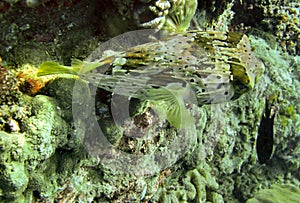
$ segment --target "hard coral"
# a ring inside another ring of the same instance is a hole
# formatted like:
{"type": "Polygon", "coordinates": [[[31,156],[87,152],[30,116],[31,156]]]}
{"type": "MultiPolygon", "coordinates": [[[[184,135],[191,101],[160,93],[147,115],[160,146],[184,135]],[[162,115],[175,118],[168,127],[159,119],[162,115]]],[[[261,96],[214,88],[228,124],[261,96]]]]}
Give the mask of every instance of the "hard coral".
{"type": "Polygon", "coordinates": [[[0,66],[0,103],[5,103],[9,105],[13,104],[20,96],[19,87],[19,83],[15,77],[15,75],[10,71],[6,68],[1,65],[0,66]]]}
{"type": "Polygon", "coordinates": [[[294,55],[299,55],[300,53],[300,3],[293,2],[279,5],[273,5],[263,6],[266,17],[263,22],[267,27],[268,29],[272,30],[274,34],[278,37],[278,41],[280,41],[282,46],[283,50],[288,52],[294,55]]]}
{"type": "Polygon", "coordinates": [[[153,13],[157,17],[152,20],[149,21],[141,24],[142,27],[158,28],[158,29],[162,28],[172,32],[176,31],[177,32],[183,31],[187,30],[190,25],[190,22],[195,13],[197,6],[197,1],[193,0],[157,0],[153,5],[149,5],[149,8],[153,13]]]}
{"type": "Polygon", "coordinates": [[[300,3],[293,1],[269,1],[258,0],[254,1],[250,1],[236,2],[234,6],[233,5],[233,10],[235,13],[232,25],[242,27],[247,30],[250,26],[253,28],[258,28],[261,30],[271,33],[277,37],[277,41],[281,43],[280,44],[284,51],[294,55],[299,55],[300,51],[300,3]]]}
{"type": "Polygon", "coordinates": [[[248,202],[245,203],[256,203],[271,202],[276,203],[285,202],[294,203],[299,202],[300,194],[300,190],[298,186],[288,184],[284,185],[280,185],[274,184],[276,185],[272,185],[271,188],[267,189],[264,189],[260,191],[252,198],[246,201],[248,202]]]}

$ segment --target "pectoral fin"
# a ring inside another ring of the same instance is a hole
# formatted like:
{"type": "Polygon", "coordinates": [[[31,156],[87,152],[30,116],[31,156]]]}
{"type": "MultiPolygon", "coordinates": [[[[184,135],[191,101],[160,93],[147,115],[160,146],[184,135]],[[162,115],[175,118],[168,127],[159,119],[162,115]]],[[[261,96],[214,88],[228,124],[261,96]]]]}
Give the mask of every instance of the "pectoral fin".
{"type": "Polygon", "coordinates": [[[154,107],[157,111],[159,115],[160,116],[166,119],[170,124],[178,129],[181,129],[189,127],[195,123],[195,121],[186,107],[185,104],[183,97],[185,89],[181,87],[180,89],[174,88],[164,87],[160,87],[157,89],[153,89],[149,90],[147,97],[148,95],[148,97],[154,105],[154,107]]]}

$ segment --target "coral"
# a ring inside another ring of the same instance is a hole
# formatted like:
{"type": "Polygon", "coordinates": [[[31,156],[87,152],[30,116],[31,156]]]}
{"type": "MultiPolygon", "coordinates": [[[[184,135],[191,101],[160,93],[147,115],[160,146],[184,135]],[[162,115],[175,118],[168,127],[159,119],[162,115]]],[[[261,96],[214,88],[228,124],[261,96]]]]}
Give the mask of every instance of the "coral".
{"type": "Polygon", "coordinates": [[[211,169],[209,165],[205,163],[199,165],[194,169],[186,172],[183,178],[176,180],[177,177],[171,176],[165,181],[165,187],[160,188],[156,194],[155,194],[151,200],[155,202],[204,202],[213,201],[213,198],[217,200],[214,202],[222,201],[222,197],[217,193],[219,185],[214,178],[211,173],[211,169]],[[176,184],[175,180],[181,182],[181,185],[174,185],[176,184]]]}
{"type": "Polygon", "coordinates": [[[300,26],[300,5],[298,2],[286,0],[287,1],[271,1],[258,0],[254,1],[248,1],[238,2],[234,5],[233,10],[235,14],[232,24],[242,27],[247,30],[251,27],[266,31],[273,34],[277,39],[284,51],[294,55],[299,55],[300,45],[299,46],[300,26]]]}
{"type": "MultiPolygon", "coordinates": [[[[278,45],[270,33],[264,33],[261,27],[266,24],[273,25],[265,30],[283,37],[285,45],[294,42],[285,49],[290,53],[297,55],[299,43],[296,33],[299,26],[296,18],[299,14],[297,5],[284,1],[244,1],[243,5],[237,6],[240,1],[223,0],[217,1],[199,1],[198,8],[204,20],[203,25],[205,29],[239,29],[251,31],[247,27],[261,28],[254,35],[262,38],[249,37],[256,54],[263,60],[266,67],[265,73],[252,90],[238,100],[222,105],[205,105],[191,108],[197,122],[197,136],[184,156],[168,167],[150,176],[135,175],[138,169],[132,162],[119,162],[131,170],[132,174],[124,173],[87,152],[78,128],[74,127],[72,111],[73,91],[74,84],[78,83],[83,91],[78,94],[86,95],[87,84],[74,78],[62,78],[54,80],[41,89],[35,78],[24,69],[25,76],[17,78],[14,72],[7,68],[7,64],[12,64],[14,69],[28,61],[33,65],[49,59],[69,64],[72,57],[84,59],[98,44],[98,39],[105,38],[133,29],[140,28],[141,24],[157,19],[162,27],[173,28],[169,18],[178,11],[173,5],[178,5],[179,15],[185,15],[182,9],[187,1],[119,1],[113,0],[95,1],[69,1],[69,7],[51,0],[32,8],[19,1],[0,2],[1,36],[0,54],[3,60],[0,72],[2,92],[0,111],[0,202],[161,202],[249,202],[257,200],[262,196],[266,198],[264,191],[280,194],[284,192],[293,197],[291,190],[300,193],[296,186],[269,186],[275,183],[299,185],[300,148],[299,131],[300,133],[299,78],[300,71],[299,56],[292,56],[277,49],[278,45]],[[265,99],[275,94],[278,98],[274,104],[279,110],[274,120],[274,150],[269,162],[259,165],[256,155],[255,144],[258,128],[265,106],[265,99]],[[39,90],[31,93],[26,87],[39,90]],[[249,13],[255,15],[254,19],[248,18],[249,13]],[[250,200],[258,191],[262,191],[259,195],[250,200]],[[237,18],[232,20],[233,10],[237,18]],[[244,22],[244,28],[237,25],[244,22]],[[277,10],[275,4],[280,3],[277,10]],[[99,7],[105,3],[107,7],[99,7]]],[[[166,122],[157,120],[149,105],[133,100],[130,111],[133,117],[118,125],[112,122],[111,110],[107,102],[110,98],[106,93],[98,92],[96,105],[98,118],[109,141],[128,154],[146,155],[155,151],[160,151],[165,155],[163,159],[159,157],[155,160],[160,163],[173,161],[173,153],[181,154],[183,147],[180,142],[171,148],[171,154],[166,147],[176,136],[176,130],[167,126],[166,122]],[[145,137],[139,136],[145,132],[145,137]]],[[[144,167],[152,169],[158,165],[151,164],[144,167]]],[[[188,26],[185,22],[183,27],[176,27],[184,30],[188,26]]],[[[155,23],[148,25],[158,28],[155,23]]]]}
{"type": "Polygon", "coordinates": [[[1,102],[0,111],[0,130],[4,130],[10,132],[15,132],[20,131],[18,121],[18,120],[22,117],[23,111],[25,115],[27,112],[26,110],[22,110],[19,105],[20,100],[22,96],[20,91],[19,89],[20,83],[21,82],[16,79],[16,74],[11,70],[0,65],[0,104],[1,102]]]}
{"type": "MultiPolygon", "coordinates": [[[[251,37],[253,47],[255,47],[256,53],[264,62],[267,68],[265,74],[261,80],[261,83],[257,87],[259,91],[258,95],[268,98],[273,95],[277,95],[277,101],[275,104],[279,111],[274,122],[274,142],[273,144],[275,149],[269,163],[265,166],[257,166],[253,162],[253,154],[250,162],[253,166],[242,165],[241,171],[248,176],[244,176],[236,175],[235,180],[236,188],[243,188],[243,185],[248,185],[248,190],[238,189],[234,192],[236,196],[243,200],[245,200],[261,188],[264,188],[271,183],[278,182],[282,183],[289,182],[298,182],[297,180],[299,164],[299,153],[297,153],[299,144],[299,139],[297,138],[299,135],[299,115],[293,111],[282,110],[292,106],[298,109],[298,102],[300,98],[297,93],[299,90],[299,83],[298,76],[293,74],[297,66],[297,58],[272,48],[263,40],[251,37]],[[291,150],[296,152],[291,156],[291,150]],[[285,113],[290,112],[288,116],[285,113]]],[[[262,114],[262,110],[259,106],[265,102],[261,101],[252,103],[261,109],[258,111],[262,114]]],[[[254,119],[245,119],[249,121],[254,119]]]]}
{"type": "Polygon", "coordinates": [[[290,2],[286,3],[280,3],[279,5],[275,4],[271,4],[263,6],[265,18],[262,22],[262,26],[266,27],[269,30],[277,37],[283,50],[295,55],[299,55],[300,53],[300,4],[296,2],[290,2]]]}
{"type": "Polygon", "coordinates": [[[197,5],[197,1],[193,0],[180,0],[172,1],[166,0],[160,1],[162,0],[157,0],[153,5],[149,5],[149,8],[157,17],[152,20],[148,22],[145,22],[141,24],[142,27],[151,28],[164,29],[173,32],[179,32],[184,31],[188,29],[190,25],[190,22],[195,13],[197,5]]]}
{"type": "MultiPolygon", "coordinates": [[[[48,194],[56,194],[52,199],[58,198],[65,201],[72,200],[88,201],[93,200],[104,202],[115,201],[138,201],[142,198],[145,202],[152,197],[151,201],[155,202],[184,201],[238,202],[242,200],[247,200],[250,196],[276,179],[282,182],[287,181],[283,178],[286,173],[280,168],[287,169],[292,175],[288,180],[295,181],[297,165],[297,159],[289,159],[285,157],[298,157],[297,153],[291,154],[290,148],[296,152],[297,142],[293,137],[298,127],[291,128],[291,121],[297,123],[298,115],[297,116],[298,106],[292,103],[293,99],[286,103],[288,95],[295,94],[298,83],[292,80],[289,75],[288,70],[292,69],[297,72],[297,60],[287,54],[272,49],[261,39],[250,37],[253,46],[257,55],[261,57],[267,67],[266,72],[253,91],[245,95],[241,99],[223,106],[203,106],[192,111],[199,111],[197,142],[192,147],[193,151],[188,151],[187,156],[169,168],[150,178],[144,177],[138,178],[133,174],[118,178],[120,173],[119,168],[113,168],[102,163],[99,165],[77,154],[86,154],[81,145],[80,137],[69,131],[69,143],[62,139],[61,144],[52,147],[60,147],[64,149],[54,151],[51,147],[45,150],[39,148],[41,160],[45,159],[46,167],[51,167],[51,162],[60,164],[53,166],[56,171],[60,171],[58,175],[62,181],[56,181],[57,176],[52,176],[52,182],[43,187],[41,185],[45,180],[37,175],[30,174],[28,185],[34,184],[35,192],[34,199],[51,199],[48,194]],[[257,165],[254,145],[259,121],[264,110],[264,99],[259,100],[261,95],[268,96],[273,94],[282,84],[284,88],[278,94],[278,102],[282,102],[282,107],[287,109],[288,115],[281,114],[280,120],[276,120],[275,126],[280,126],[280,130],[290,143],[286,147],[280,137],[276,137],[276,150],[273,156],[280,161],[281,165],[276,173],[269,172],[277,167],[274,161],[267,169],[257,165]],[[52,189],[59,186],[63,188],[60,193],[54,193],[52,189]],[[268,181],[262,181],[261,177],[268,177],[268,181]],[[88,182],[88,187],[81,186],[88,182]],[[77,158],[72,160],[75,153],[77,158]],[[69,152],[76,149],[77,152],[69,152]],[[280,150],[284,150],[281,156],[280,150]]],[[[108,140],[125,153],[145,155],[156,150],[161,151],[177,135],[170,129],[165,132],[166,127],[164,123],[158,123],[147,105],[140,107],[135,102],[136,108],[132,110],[134,118],[125,121],[118,126],[114,124],[110,113],[110,109],[104,101],[108,98],[99,92],[99,100],[96,104],[99,122],[103,127],[108,140]],[[139,136],[141,132],[147,136],[143,137],[139,136]],[[154,129],[145,133],[148,128],[154,129]],[[159,131],[159,136],[153,136],[159,131]]],[[[59,113],[66,121],[71,121],[70,107],[75,78],[58,78],[47,85],[42,92],[56,99],[52,101],[60,107],[59,113]]],[[[48,144],[49,138],[41,139],[37,134],[33,134],[36,139],[48,144]]],[[[84,87],[79,94],[85,95],[89,91],[84,91],[87,86],[81,83],[80,87],[84,87]]],[[[22,126],[28,122],[21,122],[21,130],[25,132],[32,132],[22,126]]],[[[166,154],[164,161],[168,162],[170,157],[166,154]]],[[[37,105],[45,100],[35,96],[39,99],[37,105]]],[[[107,151],[114,157],[113,151],[107,151]]],[[[174,149],[181,148],[176,145],[174,149]]],[[[42,104],[40,108],[46,108],[42,104]]],[[[40,161],[32,161],[37,164],[40,161]]],[[[35,121],[41,120],[36,117],[35,121]]],[[[130,170],[137,170],[136,167],[130,170]]],[[[30,197],[30,192],[26,193],[30,197]]],[[[87,115],[82,118],[84,120],[87,115]]]]}
{"type": "Polygon", "coordinates": [[[71,78],[67,78],[63,79],[55,79],[48,83],[48,84],[43,90],[43,94],[50,96],[48,97],[56,98],[56,102],[58,102],[62,116],[66,121],[72,121],[72,111],[71,113],[72,107],[72,99],[73,89],[75,81],[75,79],[71,78]]]}
{"type": "Polygon", "coordinates": [[[19,99],[20,95],[19,86],[19,82],[16,78],[15,74],[10,70],[9,70],[1,65],[0,66],[0,103],[5,103],[9,105],[11,105],[16,102],[19,99]]]}
{"type": "MultiPolygon", "coordinates": [[[[71,110],[73,89],[76,78],[59,78],[49,83],[42,93],[51,96],[37,95],[33,97],[22,95],[21,100],[25,102],[28,112],[18,118],[21,132],[14,134],[3,133],[1,140],[1,158],[3,164],[3,177],[0,181],[3,186],[11,185],[10,189],[0,188],[5,192],[2,192],[1,201],[21,201],[21,199],[30,199],[34,202],[59,200],[67,202],[73,200],[86,202],[94,200],[102,202],[119,201],[131,201],[148,200],[156,190],[158,183],[158,176],[140,176],[134,164],[125,166],[134,172],[120,176],[123,172],[115,168],[105,164],[98,165],[97,161],[88,157],[86,151],[83,147],[81,138],[64,120],[72,122],[71,110]],[[12,166],[20,168],[15,175],[10,169],[12,166]],[[17,177],[22,177],[22,182],[17,182],[17,177]],[[58,191],[54,188],[63,188],[58,191]]],[[[130,154],[150,154],[158,150],[165,159],[159,161],[157,156],[157,161],[161,163],[171,162],[175,153],[184,154],[179,146],[182,142],[172,147],[174,154],[170,154],[166,148],[173,140],[176,134],[174,130],[163,127],[164,123],[157,123],[152,111],[143,115],[142,112],[150,108],[138,105],[136,100],[133,109],[134,118],[125,122],[121,127],[114,124],[109,111],[107,106],[101,102],[97,104],[102,113],[98,115],[106,120],[107,124],[101,122],[109,140],[116,139],[112,144],[119,145],[119,149],[130,154]],[[117,139],[113,135],[121,135],[121,140],[117,139]],[[141,136],[145,131],[149,136],[141,136]],[[150,117],[154,122],[149,123],[150,117]],[[146,141],[152,139],[153,141],[146,141]]],[[[77,79],[80,85],[88,88],[85,83],[77,79]]],[[[164,167],[158,163],[157,167],[164,167]]]]}
{"type": "Polygon", "coordinates": [[[273,49],[262,39],[250,36],[251,43],[254,48],[256,55],[262,59],[266,67],[265,73],[258,82],[253,91],[234,102],[228,103],[217,111],[216,107],[211,111],[207,111],[207,119],[204,132],[198,139],[199,144],[186,163],[190,167],[195,169],[185,170],[188,172],[183,172],[173,173],[169,181],[165,181],[164,185],[158,189],[158,191],[153,197],[153,202],[165,202],[176,201],[189,202],[193,201],[198,202],[202,201],[221,202],[244,202],[260,190],[274,183],[288,183],[299,184],[299,117],[299,97],[297,92],[299,92],[299,70],[298,57],[294,57],[277,49],[273,49]],[[265,107],[265,98],[270,98],[273,94],[277,95],[277,102],[274,103],[279,110],[274,122],[274,150],[273,155],[268,163],[263,165],[259,164],[256,155],[255,144],[259,123],[265,107]],[[204,188],[207,184],[206,180],[203,176],[216,183],[204,188]],[[215,112],[218,117],[213,117],[215,112]],[[186,183],[191,181],[191,185],[186,183]],[[213,175],[211,178],[208,174],[213,175]]]}
{"type": "Polygon", "coordinates": [[[1,194],[0,199],[1,201],[1,197],[5,196],[9,199],[15,196],[22,196],[22,192],[26,189],[29,181],[24,164],[24,158],[28,155],[24,154],[23,148],[27,146],[24,139],[24,134],[10,134],[0,131],[0,144],[1,152],[0,150],[1,156],[0,165],[1,169],[0,176],[0,180],[1,184],[0,188],[1,194]]]}
{"type": "Polygon", "coordinates": [[[32,66],[26,65],[17,70],[12,70],[1,65],[0,66],[0,91],[1,95],[0,100],[1,105],[0,107],[1,111],[0,116],[0,129],[9,132],[17,132],[21,131],[19,121],[26,119],[31,112],[31,107],[26,103],[31,99],[22,93],[25,93],[31,95],[35,95],[43,88],[46,81],[37,78],[32,72],[34,68],[32,66]]]}
{"type": "Polygon", "coordinates": [[[55,152],[56,148],[64,146],[67,142],[67,134],[68,126],[60,117],[59,112],[57,112],[57,106],[53,99],[45,96],[37,96],[34,98],[27,100],[26,104],[31,111],[25,119],[24,115],[18,118],[18,122],[20,123],[20,131],[23,133],[13,133],[9,134],[1,131],[1,173],[1,191],[2,189],[1,201],[16,200],[22,198],[28,188],[44,190],[52,184],[45,184],[46,180],[52,181],[48,174],[44,171],[51,162],[47,162],[55,152]],[[39,164],[43,161],[46,161],[44,167],[39,164]]]}
{"type": "Polygon", "coordinates": [[[246,201],[246,203],[255,203],[266,202],[279,203],[284,202],[295,203],[299,202],[300,194],[300,188],[293,185],[270,185],[272,186],[268,189],[265,189],[260,191],[252,198],[246,201]]]}

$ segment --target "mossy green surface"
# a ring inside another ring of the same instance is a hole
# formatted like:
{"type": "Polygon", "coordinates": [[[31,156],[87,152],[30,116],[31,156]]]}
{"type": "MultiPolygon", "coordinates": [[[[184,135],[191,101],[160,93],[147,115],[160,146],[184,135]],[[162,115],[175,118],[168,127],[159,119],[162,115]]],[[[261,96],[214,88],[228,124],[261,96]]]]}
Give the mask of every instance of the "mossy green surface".
{"type": "Polygon", "coordinates": [[[273,185],[268,189],[264,189],[260,191],[252,198],[246,201],[246,203],[287,203],[287,202],[291,203],[295,203],[299,202],[300,194],[300,188],[293,185],[280,185],[276,184],[278,185],[273,185]]]}
{"type": "MultiPolygon", "coordinates": [[[[212,202],[216,203],[227,202],[244,202],[274,200],[274,194],[286,193],[292,199],[299,192],[299,188],[288,186],[275,186],[268,189],[269,185],[290,183],[299,186],[300,144],[299,135],[300,131],[299,80],[300,71],[299,56],[293,56],[281,50],[273,36],[261,30],[257,32],[252,32],[251,43],[258,57],[262,59],[266,67],[266,71],[253,90],[236,101],[221,105],[209,105],[191,109],[197,119],[197,139],[185,156],[173,165],[152,176],[138,176],[121,172],[104,164],[97,158],[87,152],[78,131],[74,126],[71,108],[75,78],[58,78],[52,81],[36,96],[23,95],[19,90],[14,74],[8,74],[14,91],[5,91],[7,101],[1,101],[0,138],[0,202],[128,202],[212,202]],[[262,165],[257,162],[255,144],[259,125],[265,106],[265,100],[276,94],[278,111],[274,125],[274,152],[268,163],[262,165]]],[[[140,15],[139,10],[131,10],[130,1],[114,1],[116,13],[101,11],[96,7],[90,10],[81,1],[72,9],[68,7],[60,7],[56,4],[50,8],[51,0],[48,5],[36,8],[49,14],[51,18],[42,17],[41,23],[50,18],[49,23],[53,23],[54,27],[40,27],[38,22],[34,21],[38,15],[35,10],[26,9],[19,13],[23,5],[17,4],[8,11],[1,14],[3,24],[2,34],[5,38],[0,49],[4,66],[10,64],[21,65],[28,62],[36,64],[49,59],[68,64],[72,57],[84,59],[98,44],[98,38],[106,38],[137,27],[143,22],[148,22],[152,19],[140,19],[132,21],[132,11],[140,15]],[[82,26],[87,21],[80,21],[77,12],[102,20],[103,24],[96,23],[92,20],[82,26]],[[14,18],[21,15],[25,18],[14,18]],[[75,17],[70,17],[73,12],[75,17]]],[[[160,146],[168,145],[176,135],[175,129],[170,129],[164,121],[152,124],[153,131],[149,133],[147,138],[130,139],[123,134],[128,130],[135,130],[133,120],[127,121],[127,125],[119,127],[112,122],[107,104],[100,102],[97,107],[102,114],[99,118],[105,120],[103,130],[109,140],[123,150],[132,153],[147,153],[158,149],[165,150],[160,146]],[[151,137],[155,132],[159,132],[159,136],[151,137]]],[[[222,1],[216,9],[210,1],[208,10],[218,9],[203,23],[208,27],[227,29],[228,25],[235,26],[239,21],[231,21],[233,5],[228,1],[222,1]]],[[[148,116],[135,117],[147,111],[148,105],[134,100],[131,116],[136,118],[139,124],[146,124],[142,121],[148,116]]],[[[267,13],[272,10],[256,10],[260,1],[255,1],[253,12],[248,9],[242,11],[259,14],[266,21],[267,13]]],[[[172,159],[173,154],[166,151],[166,162],[172,159]]],[[[278,24],[272,34],[283,31],[278,24]]],[[[148,12],[145,1],[141,1],[140,8],[144,8],[148,12]]],[[[259,27],[249,20],[247,26],[259,27]]],[[[83,89],[87,88],[87,83],[82,83],[83,89]]],[[[272,5],[278,1],[267,1],[272,5]]],[[[157,17],[152,13],[153,20],[157,17]]]]}
{"type": "Polygon", "coordinates": [[[273,49],[262,39],[250,35],[251,42],[257,56],[261,58],[266,66],[266,71],[253,90],[238,100],[227,104],[217,111],[217,107],[212,111],[207,111],[208,120],[206,123],[206,129],[203,133],[200,143],[197,148],[202,148],[198,152],[198,157],[193,155],[193,159],[198,165],[197,170],[205,170],[203,174],[207,173],[212,176],[207,176],[209,180],[215,181],[215,187],[208,183],[206,178],[196,176],[195,169],[183,173],[169,179],[153,198],[154,202],[240,202],[244,202],[262,188],[264,188],[273,183],[290,183],[299,184],[299,149],[299,106],[298,104],[300,99],[298,93],[300,89],[297,70],[299,66],[298,58],[283,52],[279,49],[273,49]],[[265,98],[269,99],[275,95],[278,97],[275,104],[279,110],[276,116],[274,126],[275,131],[274,136],[274,151],[270,161],[266,164],[262,165],[258,163],[255,147],[255,142],[258,135],[258,126],[262,115],[265,109],[265,98]],[[216,125],[214,117],[214,112],[219,116],[224,114],[223,119],[219,120],[218,128],[214,127],[216,125]],[[189,184],[184,188],[185,183],[183,180],[191,180],[193,187],[189,184]],[[189,177],[193,173],[192,179],[184,179],[185,176],[189,177]],[[206,159],[199,159],[201,155],[206,159]],[[173,191],[171,188],[179,188],[173,191]],[[209,167],[205,169],[205,165],[209,167]]]}
{"type": "MultiPolygon", "coordinates": [[[[37,189],[49,193],[49,187],[54,184],[44,184],[54,177],[49,178],[50,170],[54,165],[47,160],[55,153],[56,148],[64,146],[67,141],[67,132],[69,127],[61,118],[57,109],[58,106],[54,100],[45,96],[37,96],[28,101],[27,105],[31,106],[31,114],[28,114],[26,118],[21,117],[19,121],[21,125],[20,133],[10,133],[1,132],[1,168],[1,180],[2,192],[1,197],[2,201],[6,201],[13,200],[18,202],[18,198],[23,198],[24,193],[30,188],[33,189],[37,189]],[[40,162],[44,162],[43,166],[40,162]],[[38,186],[35,188],[34,185],[38,186]]],[[[55,190],[52,186],[51,191],[55,190]]],[[[56,176],[54,172],[52,175],[56,176]]]]}

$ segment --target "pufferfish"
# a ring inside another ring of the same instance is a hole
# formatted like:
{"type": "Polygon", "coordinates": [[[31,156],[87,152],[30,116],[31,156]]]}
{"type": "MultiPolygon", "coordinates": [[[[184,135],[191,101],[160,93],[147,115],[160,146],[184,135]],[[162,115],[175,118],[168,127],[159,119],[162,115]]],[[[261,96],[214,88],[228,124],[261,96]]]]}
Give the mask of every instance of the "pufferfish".
{"type": "Polygon", "coordinates": [[[165,104],[166,118],[170,124],[178,128],[182,128],[185,124],[192,122],[186,107],[191,94],[194,95],[199,105],[225,102],[236,99],[253,88],[255,83],[264,70],[264,65],[252,52],[248,37],[244,34],[236,32],[202,31],[196,30],[173,34],[160,33],[159,39],[154,38],[145,43],[141,44],[122,50],[106,50],[100,54],[91,61],[84,61],[74,60],[71,66],[62,66],[55,62],[48,61],[41,64],[37,73],[39,76],[64,73],[78,75],[83,79],[101,88],[113,93],[143,100],[148,100],[155,104],[165,104]]]}

